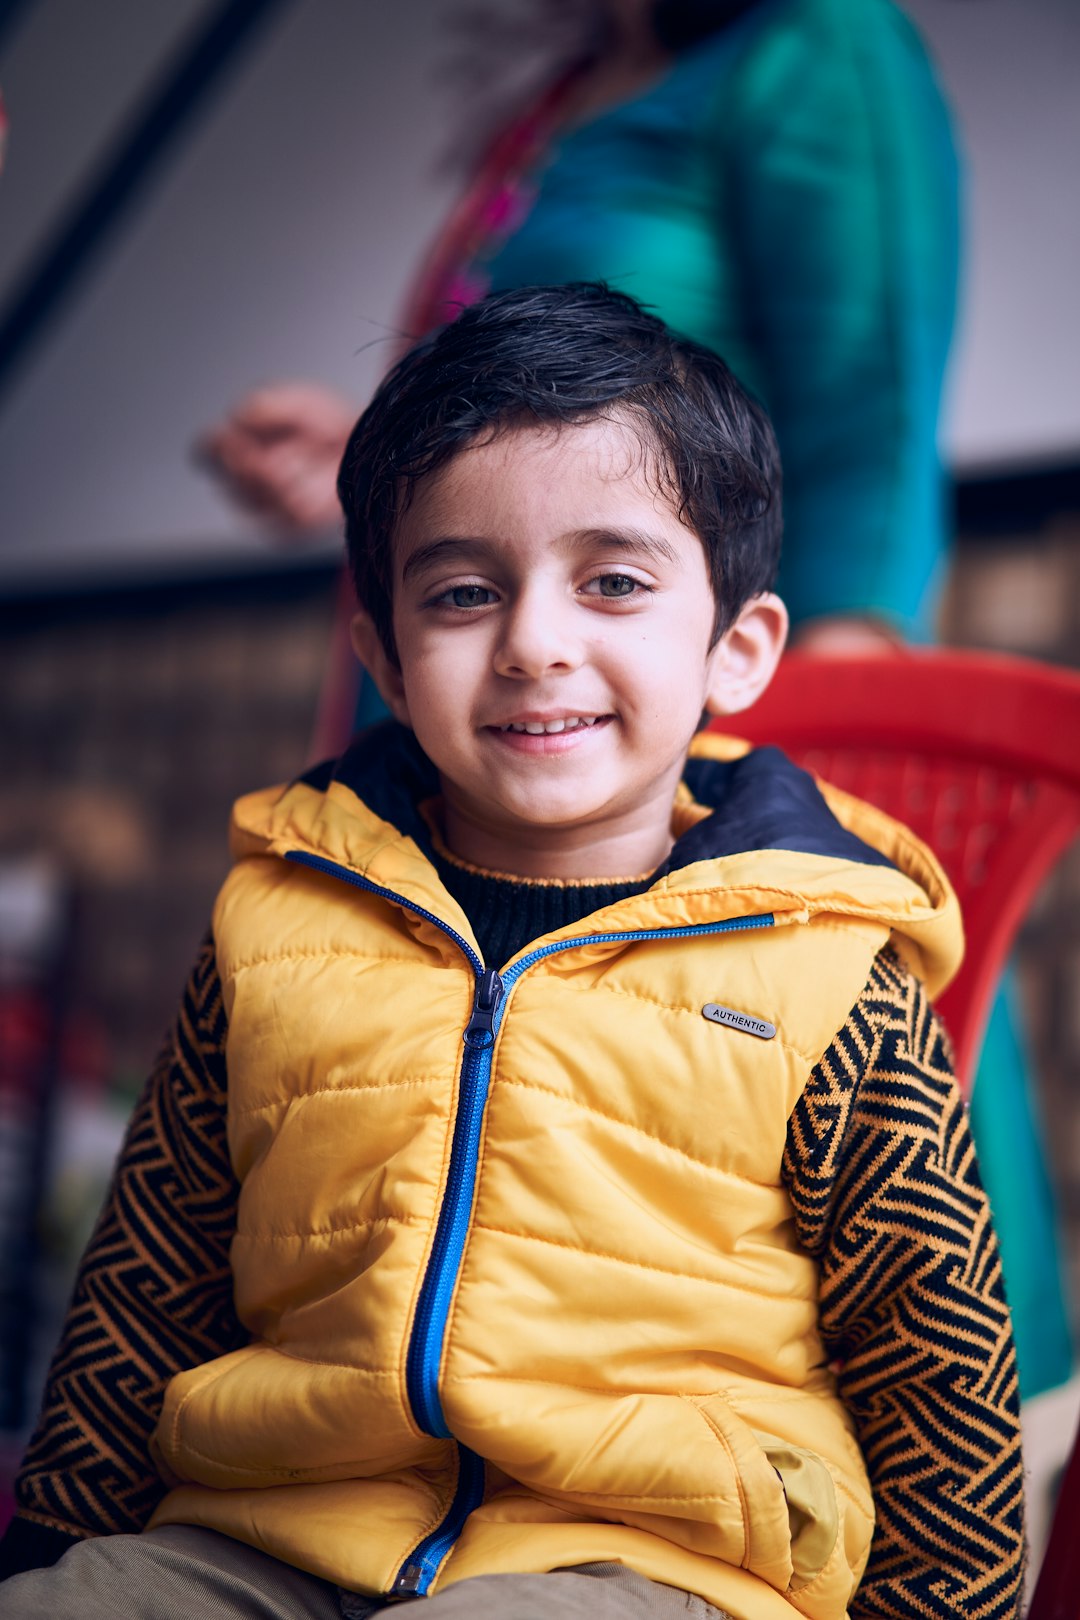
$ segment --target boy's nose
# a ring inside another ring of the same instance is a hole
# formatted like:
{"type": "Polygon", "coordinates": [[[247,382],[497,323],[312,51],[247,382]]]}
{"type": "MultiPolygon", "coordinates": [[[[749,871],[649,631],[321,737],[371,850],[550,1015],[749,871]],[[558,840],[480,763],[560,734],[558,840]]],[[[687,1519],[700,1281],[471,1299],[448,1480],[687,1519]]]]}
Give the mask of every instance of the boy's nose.
{"type": "Polygon", "coordinates": [[[515,604],[506,614],[496,653],[495,666],[498,673],[513,678],[535,678],[551,671],[570,671],[582,662],[582,643],[572,610],[542,593],[530,594],[515,604]]]}

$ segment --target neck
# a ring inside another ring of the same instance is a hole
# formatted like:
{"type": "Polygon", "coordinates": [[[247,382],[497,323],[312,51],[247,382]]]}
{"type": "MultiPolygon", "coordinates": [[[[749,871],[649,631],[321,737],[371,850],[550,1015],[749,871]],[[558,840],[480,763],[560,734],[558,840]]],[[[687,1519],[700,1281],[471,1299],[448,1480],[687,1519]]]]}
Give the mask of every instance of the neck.
{"type": "Polygon", "coordinates": [[[525,878],[546,878],[568,880],[603,880],[626,879],[652,873],[668,858],[673,842],[670,821],[670,798],[660,822],[655,814],[636,817],[630,825],[622,817],[616,826],[592,825],[580,828],[532,826],[524,836],[520,829],[504,829],[472,817],[467,807],[456,806],[448,795],[444,806],[444,837],[447,850],[459,859],[484,870],[525,878]]]}

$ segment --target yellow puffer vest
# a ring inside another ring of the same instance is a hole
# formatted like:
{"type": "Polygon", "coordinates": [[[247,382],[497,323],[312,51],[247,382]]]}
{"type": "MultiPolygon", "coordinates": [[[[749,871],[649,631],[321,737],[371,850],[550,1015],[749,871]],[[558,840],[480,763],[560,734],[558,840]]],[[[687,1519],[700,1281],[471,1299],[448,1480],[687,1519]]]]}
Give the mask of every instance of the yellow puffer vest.
{"type": "MultiPolygon", "coordinates": [[[[708,1599],[742,1620],[841,1620],[868,1553],[874,1514],[865,1470],[818,1338],[816,1265],[799,1249],[780,1171],[788,1118],[814,1065],[849,1012],[889,935],[936,992],[960,954],[957,906],[937,865],[902,828],[842,795],[828,795],[835,813],[897,866],[868,865],[833,855],[764,850],[697,861],[524,951],[495,978],[480,971],[471,926],[416,843],[337,781],[249,796],[234,812],[235,867],[215,907],[214,930],[228,1018],[229,1132],[241,1197],[233,1254],[237,1308],[253,1343],[171,1381],[155,1442],[171,1490],[154,1521],[208,1525],[351,1589],[426,1594],[469,1576],[613,1560],[708,1599]]],[[[674,814],[679,833],[708,814],[683,794],[674,814]]],[[[696,752],[723,758],[744,750],[708,735],[696,752]]]]}

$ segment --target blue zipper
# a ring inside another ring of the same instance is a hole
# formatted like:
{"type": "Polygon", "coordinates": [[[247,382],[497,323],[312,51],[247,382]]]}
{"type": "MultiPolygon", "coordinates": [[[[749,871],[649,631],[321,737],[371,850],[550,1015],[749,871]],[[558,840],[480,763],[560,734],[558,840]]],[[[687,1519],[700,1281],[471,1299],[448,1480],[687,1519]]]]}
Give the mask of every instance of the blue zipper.
{"type": "Polygon", "coordinates": [[[458,1444],[459,1472],[453,1500],[439,1527],[422,1539],[399,1571],[387,1595],[391,1600],[425,1596],[441,1565],[462,1532],[466,1519],[482,1501],[484,1484],[484,1462],[474,1452],[458,1444]]]}
{"type": "MultiPolygon", "coordinates": [[[[447,1320],[468,1233],[478,1161],[480,1134],[490,1086],[493,1049],[510,991],[525,971],[550,955],[589,944],[630,943],[742,931],[774,926],[772,913],[673,928],[600,933],[554,942],[531,952],[503,973],[488,969],[465,939],[435,914],[396,893],[322,857],[294,850],[286,858],[389,900],[424,917],[454,941],[472,966],[476,979],[473,1009],[463,1036],[465,1048],[446,1186],[431,1252],[419,1294],[406,1359],[406,1389],[414,1417],[423,1431],[440,1438],[453,1438],[441,1406],[438,1384],[447,1320]]],[[[424,1596],[469,1515],[482,1501],[485,1468],[480,1457],[459,1443],[459,1477],[453,1500],[440,1526],[421,1540],[394,1580],[390,1597],[424,1596]]]]}
{"type": "Polygon", "coordinates": [[[436,1227],[431,1254],[419,1294],[406,1359],[406,1388],[416,1420],[425,1431],[440,1438],[451,1438],[438,1395],[438,1382],[447,1318],[468,1231],[479,1152],[480,1135],[490,1083],[492,1054],[499,1012],[506,993],[506,982],[496,971],[480,969],[472,1014],[463,1036],[465,1047],[446,1187],[436,1227]]]}
{"type": "Polygon", "coordinates": [[[347,868],[325,858],[300,851],[290,851],[285,854],[286,859],[343,880],[358,888],[381,896],[418,914],[436,926],[453,940],[468,959],[478,977],[484,972],[484,964],[479,956],[464,938],[438,916],[388,888],[376,884],[347,868]]]}

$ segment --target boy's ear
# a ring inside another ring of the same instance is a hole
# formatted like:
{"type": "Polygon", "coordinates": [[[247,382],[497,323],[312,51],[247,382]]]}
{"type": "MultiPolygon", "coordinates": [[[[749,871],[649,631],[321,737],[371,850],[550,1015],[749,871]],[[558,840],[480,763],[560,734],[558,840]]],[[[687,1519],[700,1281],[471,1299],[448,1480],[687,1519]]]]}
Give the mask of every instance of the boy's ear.
{"type": "Polygon", "coordinates": [[[393,717],[406,726],[411,726],[401,670],[388,655],[372,618],[362,607],[357,612],[350,623],[350,639],[355,654],[375,683],[380,695],[393,717]]]}
{"type": "Polygon", "coordinates": [[[751,706],[767,687],[774,674],[787,638],[789,622],[787,610],[782,600],[772,592],[765,592],[750,600],[710,653],[705,706],[710,714],[718,716],[737,713],[751,706]]]}

